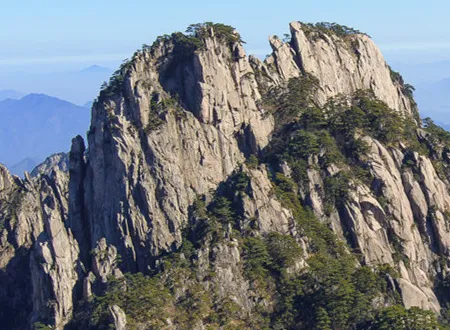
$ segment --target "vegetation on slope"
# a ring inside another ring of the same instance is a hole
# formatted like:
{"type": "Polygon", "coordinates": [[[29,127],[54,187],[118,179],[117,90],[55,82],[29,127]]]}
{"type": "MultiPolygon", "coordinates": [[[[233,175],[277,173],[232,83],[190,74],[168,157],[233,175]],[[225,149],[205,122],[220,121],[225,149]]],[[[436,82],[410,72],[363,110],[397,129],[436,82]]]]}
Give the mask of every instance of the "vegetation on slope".
{"type": "MultiPolygon", "coordinates": [[[[205,50],[206,39],[214,37],[221,42],[225,43],[232,50],[234,44],[238,43],[240,44],[245,43],[235,29],[231,26],[220,23],[206,22],[202,23],[192,24],[186,29],[185,33],[177,32],[167,35],[158,36],[152,45],[143,44],[141,49],[137,50],[130,59],[125,59],[120,66],[112,75],[109,81],[102,84],[98,98],[94,101],[94,106],[100,103],[108,98],[112,98],[123,93],[123,84],[134,63],[143,53],[148,52],[153,55],[158,48],[163,44],[170,44],[174,47],[172,52],[173,56],[172,63],[179,64],[188,59],[197,51],[205,50]]],[[[171,70],[169,67],[168,71],[170,74],[171,70]]]]}
{"type": "Polygon", "coordinates": [[[335,23],[326,22],[312,23],[306,23],[300,22],[302,25],[302,30],[307,38],[311,40],[316,41],[322,40],[327,43],[334,42],[339,42],[344,41],[348,48],[355,56],[359,58],[359,42],[357,38],[354,37],[357,35],[364,35],[370,37],[369,35],[353,28],[335,23]]]}
{"type": "Polygon", "coordinates": [[[342,38],[352,35],[360,34],[367,35],[367,34],[348,26],[342,25],[336,23],[326,22],[319,22],[317,23],[302,23],[304,32],[307,36],[311,36],[311,34],[328,35],[332,34],[342,38]]]}
{"type": "MultiPolygon", "coordinates": [[[[181,329],[193,328],[201,323],[211,329],[434,329],[441,327],[433,313],[416,308],[405,309],[392,279],[399,275],[390,265],[368,266],[359,254],[350,236],[345,243],[337,237],[326,223],[320,221],[307,206],[308,169],[314,168],[325,176],[323,194],[326,215],[342,211],[353,184],[361,182],[371,186],[373,179],[368,171],[365,155],[369,149],[362,137],[369,136],[388,146],[398,146],[401,142],[410,153],[417,152],[431,157],[442,165],[441,175],[449,177],[446,163],[442,161],[450,146],[450,135],[427,119],[422,130],[410,119],[402,117],[368,91],[359,91],[351,96],[340,96],[330,100],[323,108],[314,103],[318,80],[310,74],[290,80],[285,87],[270,89],[264,99],[264,105],[271,110],[276,120],[276,130],[271,145],[258,157],[254,154],[246,161],[247,168],[254,169],[264,162],[270,170],[274,196],[294,215],[296,236],[272,232],[261,236],[255,220],[246,218],[242,208],[244,198],[253,198],[249,175],[241,167],[208,198],[200,195],[191,207],[191,216],[185,232],[182,246],[172,253],[162,257],[156,263],[157,267],[149,274],[129,274],[120,279],[112,278],[100,293],[84,302],[75,315],[73,326],[82,325],[87,329],[107,329],[110,325],[108,306],[117,305],[124,310],[131,328],[147,327],[154,330],[167,327],[169,317],[173,325],[181,329]],[[208,272],[200,271],[199,260],[220,244],[238,246],[242,257],[242,272],[250,284],[255,303],[251,315],[245,315],[236,301],[219,295],[213,260],[209,260],[208,272]],[[292,176],[288,177],[277,169],[285,161],[292,170],[292,176]],[[332,174],[327,172],[331,166],[338,166],[339,171],[332,174]]],[[[232,28],[223,24],[204,23],[190,26],[185,34],[179,33],[163,37],[156,42],[171,39],[181,59],[204,47],[204,40],[213,34],[230,45],[242,41],[232,28]]],[[[343,26],[321,23],[308,27],[314,32],[347,36],[361,32],[343,26]]],[[[407,263],[397,236],[389,235],[390,242],[396,252],[396,261],[407,263]]],[[[128,69],[127,65],[123,66],[104,91],[113,93],[128,69]]],[[[159,104],[151,104],[151,111],[160,112],[159,104]]],[[[408,157],[404,166],[415,166],[408,157]]],[[[156,129],[160,123],[156,122],[148,130],[156,129]]],[[[393,79],[404,85],[394,73],[393,79]]]]}
{"type": "MultiPolygon", "coordinates": [[[[318,108],[313,101],[316,85],[314,78],[308,76],[290,80],[286,90],[269,93],[266,99],[278,120],[275,138],[260,159],[252,154],[247,163],[248,168],[257,168],[262,161],[275,170],[280,162],[286,161],[294,171],[291,179],[280,172],[272,171],[274,193],[284,206],[292,211],[295,218],[298,236],[271,233],[266,236],[259,235],[257,225],[252,219],[246,219],[242,210],[242,198],[252,198],[249,177],[241,168],[218,188],[208,203],[201,195],[192,206],[191,219],[185,233],[184,243],[178,251],[162,258],[160,265],[152,275],[128,274],[123,279],[111,279],[103,293],[86,301],[81,313],[76,314],[74,324],[83,324],[85,328],[107,329],[110,323],[108,306],[119,305],[125,312],[131,328],[144,325],[152,329],[167,328],[167,317],[180,329],[192,328],[201,322],[212,329],[436,329],[440,326],[434,314],[417,308],[405,309],[396,288],[392,286],[392,279],[397,276],[396,270],[387,265],[372,267],[365,265],[357,254],[351,253],[353,244],[340,241],[327,225],[319,221],[309,209],[298,192],[306,186],[307,180],[306,170],[313,165],[323,170],[335,163],[343,170],[325,179],[324,197],[329,215],[345,203],[351,183],[360,180],[369,184],[372,179],[364,164],[364,154],[368,148],[360,137],[368,135],[386,144],[405,143],[412,150],[427,152],[433,147],[450,145],[449,135],[429,120],[425,121],[424,131],[428,134],[427,145],[416,133],[417,128],[377,99],[369,92],[358,92],[352,97],[339,97],[332,100],[324,107],[318,108]],[[231,244],[232,239],[237,241],[243,257],[242,272],[250,282],[255,294],[261,298],[255,305],[251,315],[244,315],[235,301],[217,296],[214,268],[205,278],[198,278],[199,251],[222,244],[231,244]],[[298,266],[306,255],[308,267],[298,266]],[[319,162],[310,163],[315,156],[319,162]],[[300,241],[308,242],[301,248],[300,241]]],[[[399,261],[403,254],[399,248],[399,261]]]]}
{"type": "MultiPolygon", "coordinates": [[[[321,171],[324,178],[324,200],[326,204],[326,211],[329,215],[334,209],[339,211],[345,202],[349,190],[353,183],[360,181],[371,187],[373,179],[368,171],[365,156],[368,150],[362,137],[370,136],[386,145],[406,148],[405,154],[417,152],[433,158],[442,167],[442,176],[448,178],[448,161],[445,157],[448,146],[449,135],[427,118],[424,122],[424,129],[419,128],[411,119],[402,117],[382,102],[376,99],[370,91],[360,91],[351,97],[342,96],[332,99],[324,108],[319,108],[307,99],[314,99],[314,84],[306,84],[307,88],[289,88],[293,84],[299,87],[312,80],[307,76],[290,80],[286,89],[288,96],[278,91],[269,97],[275,96],[268,105],[278,104],[280,108],[272,108],[276,115],[288,109],[289,117],[278,127],[274,138],[266,153],[266,160],[275,169],[280,162],[287,162],[292,170],[292,179],[285,178],[281,173],[276,173],[274,183],[286,186],[285,182],[289,179],[291,188],[280,196],[287,206],[293,208],[296,192],[308,189],[307,168],[321,171]],[[330,165],[336,165],[342,170],[332,176],[326,173],[330,165]]],[[[390,293],[381,289],[376,293],[385,297],[390,297],[389,308],[374,307],[374,302],[381,297],[372,296],[372,302],[358,313],[359,320],[354,319],[342,310],[336,314],[331,306],[318,306],[316,310],[309,311],[306,315],[316,315],[315,321],[306,325],[302,323],[295,325],[301,328],[354,329],[383,329],[387,328],[412,329],[435,329],[439,325],[432,313],[415,309],[407,310],[395,304],[402,303],[394,289],[390,293]]],[[[347,263],[338,253],[324,263],[317,276],[327,274],[328,268],[337,269],[347,263]],[[338,264],[331,267],[336,259],[338,264]]],[[[402,245],[397,236],[391,234],[390,239],[395,251],[394,258],[408,264],[407,258],[403,253],[402,245]]],[[[310,266],[307,276],[314,276],[315,258],[325,258],[322,252],[317,253],[307,262],[310,266]]],[[[345,306],[347,297],[343,294],[338,300],[339,306],[350,311],[358,310],[358,307],[345,306]]],[[[314,237],[311,242],[321,242],[315,233],[307,232],[306,237],[314,237]]],[[[319,303],[310,301],[301,309],[306,309],[319,303]]],[[[318,302],[333,301],[333,297],[325,296],[318,302]]],[[[345,284],[334,283],[333,288],[346,288],[345,284]]],[[[346,278],[345,272],[339,274],[338,279],[346,278]]],[[[314,291],[312,297],[320,296],[320,292],[314,291]]],[[[394,277],[394,270],[390,269],[388,275],[394,277]]],[[[318,233],[325,233],[328,228],[322,228],[318,233]]],[[[353,247],[351,237],[348,241],[351,249],[353,247]]],[[[321,283],[314,288],[321,288],[325,285],[321,283]]],[[[308,223],[315,223],[310,216],[308,223]]],[[[301,228],[309,228],[301,223],[301,228]]],[[[365,266],[358,268],[352,268],[362,270],[365,266]]],[[[366,292],[365,297],[371,297],[366,292]]]]}

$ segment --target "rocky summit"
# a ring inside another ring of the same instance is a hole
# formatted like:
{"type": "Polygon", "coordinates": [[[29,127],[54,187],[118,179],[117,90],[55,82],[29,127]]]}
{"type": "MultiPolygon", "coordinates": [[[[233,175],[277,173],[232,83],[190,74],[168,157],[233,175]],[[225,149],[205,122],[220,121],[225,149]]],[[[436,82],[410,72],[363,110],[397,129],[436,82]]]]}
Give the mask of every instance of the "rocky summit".
{"type": "Polygon", "coordinates": [[[269,41],[273,51],[264,61],[245,53],[240,35],[229,25],[209,23],[191,25],[186,32],[161,36],[150,46],[145,45],[117,70],[100,92],[92,108],[92,119],[86,142],[79,135],[73,139],[69,156],[55,155],[31,175],[21,179],[0,167],[0,324],[3,329],[395,329],[440,329],[448,325],[450,221],[450,134],[427,119],[421,121],[413,95],[413,87],[405,83],[399,73],[392,71],[369,36],[356,30],[333,23],[308,24],[292,22],[289,41],[273,36],[269,41]]]}

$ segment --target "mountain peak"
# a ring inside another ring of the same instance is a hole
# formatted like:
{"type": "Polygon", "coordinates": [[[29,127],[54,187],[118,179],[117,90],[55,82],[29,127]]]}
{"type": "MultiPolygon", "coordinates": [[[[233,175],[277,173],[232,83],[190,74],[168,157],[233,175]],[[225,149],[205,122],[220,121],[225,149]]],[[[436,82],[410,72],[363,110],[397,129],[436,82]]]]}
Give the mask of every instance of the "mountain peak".
{"type": "Polygon", "coordinates": [[[23,99],[21,100],[37,100],[54,99],[58,99],[58,98],[42,93],[30,93],[21,98],[23,99]]]}
{"type": "Polygon", "coordinates": [[[80,71],[80,72],[85,73],[109,73],[113,70],[109,69],[109,68],[94,64],[80,71]]]}
{"type": "Polygon", "coordinates": [[[22,160],[28,157],[42,160],[50,154],[57,152],[68,151],[72,137],[77,134],[83,134],[89,126],[89,111],[85,108],[46,94],[33,93],[25,96],[19,100],[15,100],[9,99],[0,101],[0,112],[2,116],[0,123],[0,160],[10,166],[18,163],[22,160]]]}
{"type": "Polygon", "coordinates": [[[37,165],[39,161],[36,159],[28,157],[27,157],[17,163],[9,167],[9,170],[12,175],[13,174],[17,175],[21,177],[23,176],[25,171],[30,172],[37,165]]]}
{"type": "Polygon", "coordinates": [[[56,97],[41,93],[30,93],[21,98],[21,99],[17,101],[22,104],[26,104],[29,106],[41,105],[40,104],[49,106],[52,105],[63,105],[77,107],[79,106],[73,104],[70,102],[60,99],[56,97]]]}
{"type": "Polygon", "coordinates": [[[19,99],[24,96],[23,95],[22,93],[15,90],[0,90],[0,101],[7,99],[15,99],[15,100],[19,99]]]}

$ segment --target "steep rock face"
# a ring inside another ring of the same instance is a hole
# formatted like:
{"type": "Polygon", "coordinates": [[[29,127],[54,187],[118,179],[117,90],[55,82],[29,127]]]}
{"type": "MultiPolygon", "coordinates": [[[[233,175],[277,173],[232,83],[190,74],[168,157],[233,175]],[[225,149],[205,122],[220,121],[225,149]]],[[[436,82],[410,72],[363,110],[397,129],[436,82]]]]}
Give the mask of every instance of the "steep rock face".
{"type": "MultiPolygon", "coordinates": [[[[415,153],[413,156],[416,161],[414,168],[405,168],[403,160],[407,156],[399,149],[394,148],[386,149],[380,142],[368,137],[363,138],[369,146],[367,163],[375,182],[375,188],[368,186],[362,182],[351,182],[348,199],[338,215],[334,212],[327,216],[324,212],[324,198],[323,194],[324,178],[315,170],[308,170],[309,187],[305,199],[319,218],[329,222],[334,231],[343,239],[345,235],[351,246],[359,251],[367,264],[374,265],[390,264],[394,267],[399,267],[400,277],[397,283],[401,292],[404,304],[409,307],[415,306],[436,311],[440,310],[439,302],[432,289],[434,285],[433,278],[440,269],[436,267],[436,262],[448,247],[447,242],[450,233],[446,224],[446,212],[448,200],[448,192],[440,189],[446,186],[436,173],[429,159],[415,153]],[[426,196],[439,199],[438,206],[432,207],[434,217],[430,220],[429,205],[437,205],[428,201],[426,196]],[[426,177],[430,178],[426,185],[423,183],[426,177]]],[[[341,170],[329,170],[328,175],[333,175],[341,170]]]]}
{"type": "MultiPolygon", "coordinates": [[[[439,177],[430,159],[417,153],[410,154],[400,148],[386,148],[380,142],[369,137],[363,139],[369,147],[367,154],[367,164],[374,182],[372,187],[360,182],[352,182],[347,200],[336,221],[336,214],[325,215],[323,206],[325,203],[323,195],[324,178],[315,170],[308,170],[309,187],[306,200],[318,217],[330,222],[333,229],[344,239],[343,233],[348,233],[347,239],[353,247],[360,251],[365,263],[373,265],[388,264],[399,267],[400,277],[396,281],[401,292],[404,304],[408,307],[415,306],[436,311],[440,311],[440,304],[433,289],[436,274],[440,272],[447,273],[446,266],[442,269],[438,262],[441,256],[448,254],[448,240],[450,233],[447,223],[449,197],[445,179],[439,177]],[[412,163],[405,162],[409,156],[412,163]]],[[[340,170],[328,170],[328,175],[332,175],[340,170]]]]}
{"type": "Polygon", "coordinates": [[[93,111],[93,119],[89,136],[88,174],[85,185],[86,199],[93,243],[104,237],[109,243],[123,245],[118,249],[130,260],[135,260],[138,265],[130,265],[131,269],[145,270],[150,258],[179,245],[181,241],[180,231],[187,218],[187,209],[197,195],[206,193],[227,177],[244,156],[258,151],[268,143],[274,122],[257,104],[261,98],[256,77],[264,65],[273,86],[308,71],[319,79],[321,88],[317,98],[322,105],[330,97],[340,94],[350,94],[359,89],[372,89],[379,98],[398,111],[410,115],[413,111],[409,101],[391,79],[388,67],[379,51],[368,37],[361,35],[349,36],[350,41],[331,35],[305,37],[301,24],[291,23],[292,43],[287,45],[274,38],[270,40],[275,53],[258,69],[253,58],[250,62],[239,43],[228,45],[213,36],[206,39],[203,49],[180,61],[175,44],[162,41],[153,51],[138,55],[125,79],[122,96],[99,101],[93,111]],[[151,129],[155,119],[151,104],[167,99],[169,94],[178,96],[184,109],[165,112],[158,127],[151,129]],[[122,205],[124,200],[130,201],[127,206],[122,205]]]}
{"type": "Polygon", "coordinates": [[[8,171],[7,168],[2,165],[0,165],[0,191],[2,191],[6,192],[11,186],[13,182],[13,178],[12,177],[8,171]]]}
{"type": "Polygon", "coordinates": [[[66,228],[64,222],[67,217],[68,181],[68,175],[61,172],[55,171],[49,176],[43,176],[38,180],[33,180],[28,175],[24,181],[16,177],[13,180],[6,170],[2,167],[2,181],[10,183],[1,192],[1,212],[0,217],[2,224],[1,259],[2,271],[2,289],[1,303],[5,314],[12,313],[18,316],[7,325],[12,329],[31,328],[35,322],[42,321],[52,323],[58,328],[67,323],[72,314],[73,300],[72,294],[78,275],[78,244],[66,228]]]}
{"type": "Polygon", "coordinates": [[[115,305],[109,308],[109,309],[112,321],[113,321],[114,329],[117,330],[126,330],[126,326],[127,322],[126,320],[126,316],[124,312],[119,306],[115,305]]]}
{"type": "MultiPolygon", "coordinates": [[[[423,297],[419,306],[432,309],[439,310],[439,304],[433,293],[429,288],[433,286],[428,276],[432,263],[430,259],[430,252],[427,248],[426,242],[423,242],[413,215],[413,209],[406,194],[399,168],[394,161],[392,154],[397,155],[402,153],[396,151],[390,153],[379,143],[375,141],[370,142],[371,149],[369,154],[370,160],[370,168],[374,176],[379,182],[382,187],[382,193],[387,204],[385,208],[386,212],[386,216],[380,222],[389,224],[388,229],[384,224],[383,229],[386,238],[390,229],[392,231],[391,235],[399,238],[402,243],[402,253],[407,257],[408,267],[401,266],[402,277],[423,289],[421,295],[423,297]]],[[[405,305],[409,304],[408,299],[404,298],[405,305]]],[[[399,253],[399,251],[392,251],[392,256],[395,253],[399,253]]],[[[358,240],[360,240],[365,236],[359,236],[358,240]]],[[[401,289],[404,294],[406,289],[401,289]]]]}
{"type": "Polygon", "coordinates": [[[68,172],[68,162],[69,162],[67,153],[58,153],[50,156],[46,158],[44,162],[36,166],[31,173],[30,173],[32,177],[36,177],[39,175],[50,175],[52,170],[58,170],[64,172],[68,172]]]}
{"type": "Polygon", "coordinates": [[[243,203],[243,207],[245,214],[245,218],[250,219],[255,219],[258,223],[259,232],[267,234],[274,231],[285,234],[291,234],[295,236],[295,221],[293,218],[292,212],[283,207],[271,192],[273,188],[269,178],[269,174],[265,166],[262,166],[256,169],[249,170],[250,180],[251,197],[247,195],[244,198],[243,203]]]}
{"type": "Polygon", "coordinates": [[[363,186],[357,188],[356,191],[352,192],[350,200],[345,207],[346,217],[348,221],[348,225],[357,243],[368,263],[373,264],[394,264],[392,256],[393,251],[391,249],[388,238],[383,226],[386,220],[386,215],[383,209],[377,200],[372,195],[370,190],[363,186]]]}
{"type": "Polygon", "coordinates": [[[131,269],[145,271],[152,257],[179,246],[181,242],[181,229],[187,220],[189,206],[197,195],[206,193],[228,177],[246,153],[257,152],[267,144],[273,127],[273,120],[257,107],[256,103],[260,97],[248,60],[240,45],[235,44],[232,51],[223,43],[214,38],[207,38],[205,48],[179,64],[170,62],[175,60],[170,50],[171,45],[161,44],[155,56],[145,53],[138,56],[125,80],[124,94],[117,98],[100,102],[93,108],[93,119],[89,136],[89,144],[85,198],[91,226],[92,243],[106,237],[107,242],[116,245],[131,269]],[[171,109],[164,114],[159,127],[149,130],[153,115],[150,102],[163,101],[168,92],[177,93],[189,111],[179,108],[171,109]],[[173,74],[167,78],[168,65],[173,74]]]}
{"type": "Polygon", "coordinates": [[[254,304],[249,297],[250,284],[243,275],[242,262],[238,242],[233,240],[227,244],[218,244],[211,248],[203,249],[199,255],[199,259],[202,261],[199,274],[206,275],[210,270],[214,271],[217,275],[210,285],[216,288],[219,299],[229,299],[237,304],[242,309],[241,314],[250,314],[254,304]]]}
{"type": "Polygon", "coordinates": [[[266,66],[265,71],[271,72],[271,82],[277,84],[292,78],[298,77],[305,73],[309,73],[318,78],[321,87],[317,95],[317,101],[322,105],[330,98],[340,94],[350,95],[359,90],[372,90],[377,98],[387,103],[389,107],[396,110],[409,117],[417,117],[417,110],[415,104],[402,92],[402,88],[398,82],[394,80],[389,67],[386,63],[381,52],[370,38],[363,34],[353,34],[345,36],[339,36],[334,33],[327,33],[308,26],[299,22],[290,23],[291,41],[288,43],[284,43],[276,37],[271,37],[270,42],[274,53],[267,58],[264,64],[266,66]]]}
{"type": "Polygon", "coordinates": [[[40,204],[44,229],[42,233],[36,238],[30,256],[30,264],[33,293],[33,321],[40,321],[43,315],[54,315],[54,323],[57,327],[61,327],[69,321],[72,315],[74,288],[81,273],[79,262],[79,247],[70,230],[66,229],[65,221],[67,217],[68,208],[67,201],[67,175],[55,171],[52,179],[45,178],[41,181],[39,189],[40,204]]]}

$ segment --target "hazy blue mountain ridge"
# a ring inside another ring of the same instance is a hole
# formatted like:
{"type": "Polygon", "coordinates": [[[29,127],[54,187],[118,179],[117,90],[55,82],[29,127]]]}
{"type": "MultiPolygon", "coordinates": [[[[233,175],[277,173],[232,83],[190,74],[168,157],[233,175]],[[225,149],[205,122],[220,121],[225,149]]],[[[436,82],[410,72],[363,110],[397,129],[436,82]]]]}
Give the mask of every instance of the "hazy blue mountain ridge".
{"type": "Polygon", "coordinates": [[[20,92],[15,90],[11,90],[7,89],[9,90],[0,90],[0,101],[2,101],[8,99],[19,99],[23,97],[24,95],[20,92]]]}
{"type": "MultiPolygon", "coordinates": [[[[103,82],[108,80],[113,71],[112,69],[96,65],[92,65],[84,69],[73,71],[51,72],[2,72],[0,79],[0,89],[22,91],[26,94],[31,93],[41,93],[54,96],[59,98],[81,106],[88,100],[93,100],[97,95],[99,89],[103,82]]],[[[0,100],[7,98],[7,97],[1,98],[1,91],[0,93],[0,100]]],[[[10,98],[20,98],[18,97],[8,97],[10,98]]]]}
{"type": "MultiPolygon", "coordinates": [[[[78,134],[84,135],[89,126],[90,116],[90,110],[63,100],[43,94],[30,94],[19,100],[8,99],[0,102],[0,115],[2,119],[0,123],[0,162],[12,168],[17,168],[21,171],[23,166],[17,166],[28,158],[40,162],[53,153],[67,151],[70,147],[71,139],[78,134]]],[[[26,169],[30,171],[34,166],[26,169]]],[[[17,174],[22,174],[17,172],[13,170],[17,174]]]]}
{"type": "Polygon", "coordinates": [[[416,87],[415,97],[423,117],[430,117],[436,121],[446,124],[450,124],[450,77],[436,82],[430,83],[418,84],[416,87]]]}

